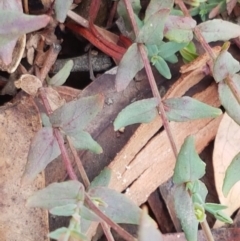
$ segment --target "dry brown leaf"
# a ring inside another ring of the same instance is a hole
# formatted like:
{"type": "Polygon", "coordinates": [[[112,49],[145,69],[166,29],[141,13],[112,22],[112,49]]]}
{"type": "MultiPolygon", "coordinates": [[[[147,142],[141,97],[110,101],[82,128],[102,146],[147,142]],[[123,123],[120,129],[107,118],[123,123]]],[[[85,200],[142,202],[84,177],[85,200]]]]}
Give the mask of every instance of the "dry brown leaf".
{"type": "MultiPolygon", "coordinates": [[[[229,207],[223,212],[231,216],[236,209],[240,207],[240,182],[236,183],[231,190],[226,199],[224,196],[222,190],[223,181],[225,176],[225,172],[227,168],[236,154],[240,151],[240,126],[237,124],[225,113],[223,118],[220,124],[216,137],[214,147],[213,158],[213,162],[215,181],[216,188],[218,195],[220,203],[229,207]]],[[[217,221],[214,227],[220,227],[224,223],[217,221]]]]}
{"type": "Polygon", "coordinates": [[[46,87],[48,88],[44,88],[44,89],[46,93],[47,98],[51,108],[54,111],[55,110],[61,106],[66,103],[65,99],[62,99],[59,93],[51,87],[46,87]]]}
{"type": "Polygon", "coordinates": [[[14,82],[16,88],[20,88],[30,95],[32,96],[36,95],[39,88],[42,87],[42,83],[36,76],[28,74],[23,74],[25,75],[21,75],[20,79],[14,82]]]}
{"type": "Polygon", "coordinates": [[[40,174],[32,184],[26,187],[21,187],[20,182],[25,166],[30,142],[38,129],[41,128],[40,119],[32,101],[31,98],[26,98],[19,101],[19,102],[0,109],[0,154],[0,198],[0,241],[31,241],[35,240],[42,241],[46,241],[49,239],[45,236],[48,232],[48,215],[46,211],[41,209],[32,209],[25,207],[26,199],[39,189],[43,188],[45,184],[44,175],[40,174]]]}

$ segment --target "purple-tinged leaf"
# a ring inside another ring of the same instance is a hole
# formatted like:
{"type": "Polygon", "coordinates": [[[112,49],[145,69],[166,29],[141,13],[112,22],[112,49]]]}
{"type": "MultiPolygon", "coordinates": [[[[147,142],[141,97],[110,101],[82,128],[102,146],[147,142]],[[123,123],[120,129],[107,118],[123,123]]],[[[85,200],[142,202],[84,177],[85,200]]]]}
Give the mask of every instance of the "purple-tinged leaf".
{"type": "Polygon", "coordinates": [[[165,21],[168,16],[170,12],[170,9],[161,9],[153,15],[149,17],[147,21],[146,21],[141,29],[140,28],[139,34],[137,37],[136,42],[141,43],[156,45],[161,41],[163,37],[163,33],[165,21]]]}
{"type": "Polygon", "coordinates": [[[206,21],[198,25],[197,27],[200,31],[207,42],[222,41],[226,41],[233,38],[240,36],[240,26],[236,24],[226,21],[219,19],[216,19],[212,20],[206,21]]]}
{"type": "Polygon", "coordinates": [[[39,130],[33,139],[31,143],[28,155],[27,162],[24,173],[22,179],[22,183],[28,183],[34,180],[38,174],[39,173],[44,170],[47,165],[52,161],[59,156],[61,152],[56,139],[53,133],[53,129],[50,127],[43,127],[43,128],[39,130]]]}
{"type": "Polygon", "coordinates": [[[236,183],[239,181],[240,181],[240,174],[239,176],[240,170],[240,153],[238,153],[234,158],[231,163],[228,167],[226,171],[225,176],[223,183],[223,187],[222,188],[224,196],[227,197],[228,194],[231,189],[234,185],[236,183]]]}
{"type": "Polygon", "coordinates": [[[97,198],[107,204],[106,206],[100,205],[99,206],[99,207],[102,211],[106,215],[114,221],[114,222],[119,223],[134,224],[138,224],[140,219],[141,210],[139,207],[123,194],[120,193],[115,190],[110,189],[105,187],[94,187],[96,188],[91,188],[88,193],[93,198],[97,198]]]}
{"type": "Polygon", "coordinates": [[[0,3],[0,9],[3,10],[9,10],[19,12],[23,12],[22,5],[22,1],[18,0],[1,0],[0,3]]]}
{"type": "Polygon", "coordinates": [[[139,51],[136,42],[129,47],[127,51],[124,55],[119,64],[116,76],[116,88],[118,92],[119,92],[125,89],[137,73],[139,71],[144,67],[140,52],[139,51]]]}
{"type": "Polygon", "coordinates": [[[67,14],[67,13],[71,6],[73,2],[73,0],[55,0],[54,5],[55,15],[56,13],[56,18],[59,22],[63,23],[65,21],[67,14]]]}
{"type": "Polygon", "coordinates": [[[163,9],[171,9],[173,7],[174,1],[175,0],[167,0],[169,1],[163,0],[151,0],[146,10],[144,21],[146,22],[149,18],[159,11],[163,9]]]}
{"type": "Polygon", "coordinates": [[[222,50],[224,51],[221,51],[214,63],[213,70],[213,76],[216,82],[219,82],[223,80],[228,76],[230,76],[230,77],[237,73],[240,69],[240,65],[238,61],[235,59],[233,57],[227,50],[222,50]]]}
{"type": "Polygon", "coordinates": [[[163,241],[163,237],[161,233],[157,228],[157,224],[153,221],[147,213],[146,209],[143,209],[141,215],[139,227],[138,234],[138,240],[141,241],[150,241],[148,240],[155,241],[163,241]]]}
{"type": "Polygon", "coordinates": [[[158,100],[156,98],[152,98],[150,99],[146,99],[138,101],[135,102],[129,105],[120,112],[114,122],[114,130],[116,131],[125,126],[137,123],[148,123],[152,121],[158,114],[158,113],[156,108],[158,104],[158,100]]]}
{"type": "Polygon", "coordinates": [[[193,182],[201,178],[205,173],[205,169],[206,165],[205,164],[200,158],[198,154],[195,149],[194,142],[194,140],[192,136],[188,136],[185,140],[182,146],[178,155],[176,164],[174,169],[173,182],[176,184],[181,184],[186,183],[190,181],[193,182]]]}
{"type": "Polygon", "coordinates": [[[53,112],[53,114],[49,116],[50,120],[50,121],[54,127],[58,127],[62,128],[64,132],[68,135],[70,135],[83,129],[95,118],[98,113],[102,108],[104,103],[104,96],[100,94],[97,95],[81,98],[75,101],[75,100],[67,103],[59,108],[53,112]]]}
{"type": "Polygon", "coordinates": [[[173,41],[180,43],[186,42],[190,42],[192,40],[193,36],[193,29],[194,29],[196,25],[196,21],[189,17],[175,16],[172,15],[167,18],[164,29],[164,36],[170,40],[173,41]]]}
{"type": "Polygon", "coordinates": [[[15,46],[15,44],[11,44],[11,49],[8,44],[9,42],[14,43],[16,43],[17,39],[24,34],[27,33],[35,31],[44,27],[48,24],[51,18],[50,17],[46,15],[42,15],[36,16],[24,14],[22,12],[6,10],[0,10],[0,20],[1,24],[0,33],[0,50],[1,56],[0,56],[5,63],[5,64],[9,64],[11,61],[12,57],[12,53],[15,46]],[[4,50],[8,45],[7,51],[8,55],[6,54],[4,50]]]}
{"type": "Polygon", "coordinates": [[[69,135],[71,139],[73,144],[76,149],[89,150],[97,154],[99,154],[103,151],[101,147],[91,136],[88,132],[83,131],[79,131],[74,133],[73,132],[69,135]]]}
{"type": "Polygon", "coordinates": [[[184,231],[187,240],[196,241],[197,241],[198,226],[199,222],[197,220],[194,211],[194,207],[190,196],[184,185],[180,185],[175,187],[174,194],[174,201],[175,209],[177,216],[180,221],[182,228],[184,231]]]}
{"type": "MultiPolygon", "coordinates": [[[[228,86],[224,81],[220,81],[218,85],[218,89],[220,101],[223,106],[228,114],[236,123],[240,125],[240,106],[238,102],[234,96],[232,92],[228,86]]],[[[232,80],[239,93],[240,91],[240,76],[236,74],[232,77],[232,80]]]]}
{"type": "Polygon", "coordinates": [[[237,3],[237,0],[228,0],[226,1],[227,5],[227,10],[229,16],[232,12],[237,3]]]}
{"type": "Polygon", "coordinates": [[[222,114],[222,113],[221,109],[210,106],[197,100],[187,96],[183,96],[185,97],[167,99],[163,101],[165,110],[168,118],[168,120],[173,121],[180,122],[198,119],[205,118],[213,118],[217,117],[222,114]]]}
{"type": "Polygon", "coordinates": [[[53,183],[48,186],[45,188],[34,193],[27,201],[27,206],[32,207],[39,207],[47,209],[52,209],[55,207],[60,207],[65,205],[76,204],[83,201],[84,199],[84,189],[83,185],[79,182],[75,180],[70,180],[72,181],[68,181],[60,183],[53,183]]]}
{"type": "Polygon", "coordinates": [[[63,69],[60,69],[58,73],[53,76],[48,82],[49,85],[55,86],[59,86],[63,85],[69,76],[74,64],[73,61],[74,60],[68,60],[64,65],[62,68],[63,69]]]}

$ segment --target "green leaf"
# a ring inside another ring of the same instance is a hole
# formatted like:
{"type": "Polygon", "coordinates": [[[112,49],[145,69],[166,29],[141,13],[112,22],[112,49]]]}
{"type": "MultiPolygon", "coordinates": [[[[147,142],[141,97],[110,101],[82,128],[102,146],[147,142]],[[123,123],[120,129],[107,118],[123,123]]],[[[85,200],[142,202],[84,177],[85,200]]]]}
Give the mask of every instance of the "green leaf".
{"type": "Polygon", "coordinates": [[[180,54],[181,54],[185,62],[188,63],[192,61],[198,57],[198,54],[196,52],[196,48],[193,42],[190,42],[189,44],[182,49],[180,50],[180,54]]]}
{"type": "Polygon", "coordinates": [[[51,78],[48,82],[49,85],[55,86],[59,86],[63,85],[69,76],[74,64],[73,61],[74,60],[68,60],[64,65],[60,71],[51,78]]]}
{"type": "MultiPolygon", "coordinates": [[[[84,240],[88,241],[89,240],[86,235],[85,235],[77,230],[71,230],[70,233],[70,237],[74,239],[73,240],[74,240],[86,241],[84,240]]],[[[69,239],[71,240],[73,239],[69,239]]]]}
{"type": "Polygon", "coordinates": [[[170,62],[168,63],[173,63],[173,64],[178,62],[178,59],[176,55],[175,54],[171,55],[173,56],[165,57],[165,61],[170,62]]]}
{"type": "Polygon", "coordinates": [[[139,51],[136,42],[129,47],[127,51],[122,58],[118,67],[117,73],[116,76],[116,83],[115,83],[117,91],[119,92],[125,89],[137,73],[137,72],[141,70],[144,66],[141,56],[140,52],[139,51]],[[131,67],[131,68],[129,67],[130,65],[131,67]]]}
{"type": "Polygon", "coordinates": [[[178,51],[185,47],[187,43],[168,42],[166,43],[163,42],[161,45],[157,45],[158,51],[158,55],[159,55],[163,58],[165,59],[172,56],[174,54],[178,51]]]}
{"type": "Polygon", "coordinates": [[[66,16],[67,18],[67,13],[71,6],[73,2],[73,0],[63,0],[65,1],[59,0],[55,0],[54,3],[54,8],[56,16],[56,19],[60,22],[62,23],[65,22],[66,16]]]}
{"type": "Polygon", "coordinates": [[[199,222],[203,222],[206,218],[205,210],[202,204],[196,203],[194,203],[194,212],[196,217],[199,222]]]}
{"type": "Polygon", "coordinates": [[[175,98],[171,98],[163,101],[165,110],[168,118],[171,121],[181,122],[186,121],[204,118],[215,118],[222,114],[222,113],[221,109],[210,106],[197,100],[187,96],[183,96],[185,97],[175,98]]]}
{"type": "Polygon", "coordinates": [[[61,237],[65,237],[63,236],[69,231],[68,228],[64,227],[60,228],[56,230],[49,233],[48,236],[49,238],[57,240],[60,240],[61,237]]]}
{"type": "Polygon", "coordinates": [[[100,222],[101,220],[101,218],[99,217],[92,211],[86,207],[84,206],[83,205],[80,209],[80,215],[82,219],[83,217],[83,219],[95,222],[100,222]]]}
{"type": "MultiPolygon", "coordinates": [[[[123,0],[120,0],[118,3],[117,10],[118,14],[123,18],[127,31],[131,31],[132,30],[132,26],[124,3],[123,0]]],[[[141,7],[140,0],[130,0],[133,10],[135,14],[136,17],[139,13],[141,9],[141,7]]]]}
{"type": "Polygon", "coordinates": [[[237,73],[240,69],[240,65],[238,61],[235,59],[233,57],[226,49],[225,51],[221,51],[221,52],[216,59],[214,63],[213,70],[213,76],[216,82],[219,82],[223,80],[228,76],[230,76],[230,77],[237,73]]]}
{"type": "Polygon", "coordinates": [[[175,187],[174,196],[174,202],[176,214],[178,218],[180,221],[182,228],[183,229],[187,240],[196,241],[197,241],[198,223],[199,223],[196,218],[193,205],[191,198],[185,188],[184,185],[180,185],[175,187]]]}
{"type": "Polygon", "coordinates": [[[166,24],[165,22],[164,36],[170,40],[181,43],[187,43],[191,41],[193,37],[193,29],[194,29],[196,25],[196,21],[189,17],[176,16],[170,15],[167,19],[166,24]]]}
{"type": "Polygon", "coordinates": [[[219,211],[215,213],[214,216],[214,217],[222,222],[232,224],[233,222],[233,220],[227,215],[222,211],[219,211]]]}
{"type": "Polygon", "coordinates": [[[53,133],[53,129],[50,127],[43,127],[37,132],[32,141],[30,147],[27,159],[27,163],[23,174],[22,181],[23,184],[26,184],[34,180],[39,173],[45,169],[47,165],[61,154],[61,152],[57,141],[53,133]]]}
{"type": "Polygon", "coordinates": [[[53,209],[51,208],[72,204],[76,204],[80,201],[84,201],[84,189],[83,185],[79,182],[74,180],[70,181],[68,181],[60,183],[53,183],[51,184],[47,187],[34,193],[27,201],[27,206],[32,207],[39,207],[49,209],[53,209]]]}
{"type": "Polygon", "coordinates": [[[195,186],[197,182],[198,190],[194,192],[192,192],[192,202],[195,203],[204,204],[208,191],[205,185],[202,181],[198,180],[197,179],[194,183],[195,185],[193,186],[195,186]]]}
{"type": "Polygon", "coordinates": [[[230,39],[235,38],[239,36],[240,28],[240,26],[236,24],[226,21],[219,19],[216,19],[212,20],[206,21],[198,25],[197,27],[200,31],[207,42],[222,41],[226,41],[230,39]]]}
{"type": "Polygon", "coordinates": [[[156,98],[152,98],[150,99],[146,99],[138,101],[135,102],[129,105],[120,112],[114,122],[114,130],[116,131],[125,126],[137,123],[146,123],[150,122],[158,115],[156,107],[158,104],[158,102],[156,98]]]}
{"type": "Polygon", "coordinates": [[[144,24],[142,28],[140,30],[136,40],[138,43],[153,44],[157,44],[162,40],[163,36],[164,25],[165,21],[168,16],[170,12],[170,9],[164,9],[160,10],[150,17],[149,18],[144,24]]]}
{"type": "Polygon", "coordinates": [[[147,209],[143,209],[141,215],[141,216],[138,233],[138,241],[150,241],[148,240],[155,241],[163,241],[163,237],[161,233],[157,228],[157,224],[153,221],[147,213],[147,209]]]}
{"type": "Polygon", "coordinates": [[[51,125],[48,115],[45,113],[42,112],[40,113],[42,124],[44,127],[52,127],[52,123],[51,125]]]}
{"type": "Polygon", "coordinates": [[[98,113],[102,108],[104,103],[104,96],[100,94],[92,96],[91,96],[78,99],[79,100],[69,102],[65,104],[56,110],[49,116],[50,120],[50,121],[54,127],[58,127],[62,128],[64,132],[68,135],[72,135],[70,134],[73,133],[83,129],[95,118],[98,113]]]}
{"type": "Polygon", "coordinates": [[[165,9],[172,9],[174,2],[173,0],[167,0],[169,1],[163,0],[151,0],[147,7],[144,20],[145,22],[149,20],[149,18],[159,11],[165,9]]]}
{"type": "Polygon", "coordinates": [[[171,73],[167,63],[166,62],[162,57],[158,56],[157,56],[155,60],[156,61],[152,61],[152,64],[155,66],[159,73],[167,79],[170,79],[171,77],[171,73]]]}
{"type": "Polygon", "coordinates": [[[69,136],[70,136],[71,139],[73,144],[76,149],[89,150],[97,154],[99,154],[103,151],[101,147],[91,136],[88,132],[82,131],[78,131],[74,133],[72,131],[69,136]]]}
{"type": "Polygon", "coordinates": [[[213,214],[216,212],[221,211],[219,210],[223,210],[227,208],[227,206],[219,204],[213,203],[206,203],[205,202],[204,207],[206,210],[207,211],[213,214]]]}
{"type": "MultiPolygon", "coordinates": [[[[219,96],[221,103],[230,117],[238,124],[240,125],[240,106],[238,102],[232,93],[227,84],[223,81],[221,81],[220,83],[219,81],[218,88],[219,96]]],[[[232,81],[239,92],[240,92],[240,76],[236,74],[232,77],[232,81]]]]}
{"type": "Polygon", "coordinates": [[[67,204],[62,206],[58,206],[51,209],[49,211],[51,214],[59,216],[71,216],[76,212],[77,204],[73,204],[74,203],[70,204],[67,204]]]}
{"type": "Polygon", "coordinates": [[[92,182],[91,181],[90,188],[101,186],[106,187],[109,185],[111,176],[111,172],[110,168],[106,167],[100,172],[100,173],[97,177],[96,176],[92,182]]]}
{"type": "Polygon", "coordinates": [[[182,184],[190,181],[193,182],[201,178],[205,173],[205,168],[206,164],[201,160],[197,153],[195,149],[194,142],[194,140],[192,136],[188,136],[181,147],[180,151],[178,155],[176,164],[174,169],[173,182],[176,184],[182,184]]]}
{"type": "Polygon", "coordinates": [[[88,193],[93,198],[97,198],[108,205],[104,206],[106,205],[100,205],[99,207],[104,213],[106,215],[114,221],[114,222],[119,223],[134,224],[138,224],[140,219],[141,209],[127,197],[123,194],[120,193],[115,190],[110,189],[105,187],[94,187],[96,188],[91,188],[88,193]]]}
{"type": "Polygon", "coordinates": [[[240,181],[240,174],[239,176],[240,170],[240,153],[238,153],[234,158],[231,163],[228,167],[225,174],[225,178],[224,178],[222,190],[225,197],[226,197],[231,189],[234,185],[235,184],[239,181],[240,181]]]}

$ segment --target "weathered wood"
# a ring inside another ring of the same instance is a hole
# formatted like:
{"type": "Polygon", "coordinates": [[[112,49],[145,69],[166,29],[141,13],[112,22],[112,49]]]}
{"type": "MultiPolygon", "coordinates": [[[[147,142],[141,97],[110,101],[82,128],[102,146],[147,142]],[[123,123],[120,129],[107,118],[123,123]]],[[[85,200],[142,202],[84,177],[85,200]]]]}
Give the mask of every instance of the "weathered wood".
{"type": "MultiPolygon", "coordinates": [[[[165,131],[163,131],[150,140],[144,148],[132,159],[128,158],[128,152],[130,144],[134,148],[134,144],[143,138],[142,134],[137,131],[134,137],[134,141],[133,143],[131,138],[126,147],[120,152],[109,166],[112,171],[112,175],[110,183],[110,187],[120,191],[126,190],[126,195],[139,205],[146,201],[149,195],[160,185],[169,179],[173,173],[174,163],[175,165],[175,159],[171,151],[168,139],[165,131]]],[[[179,149],[185,138],[189,135],[194,135],[196,144],[197,151],[200,152],[215,136],[221,117],[214,119],[204,119],[180,123],[171,122],[170,124],[178,149],[179,149]]],[[[194,96],[194,98],[214,106],[219,106],[220,104],[218,98],[216,86],[214,83],[204,91],[194,96]]],[[[145,125],[146,132],[152,128],[153,122],[149,125],[145,125]]]]}

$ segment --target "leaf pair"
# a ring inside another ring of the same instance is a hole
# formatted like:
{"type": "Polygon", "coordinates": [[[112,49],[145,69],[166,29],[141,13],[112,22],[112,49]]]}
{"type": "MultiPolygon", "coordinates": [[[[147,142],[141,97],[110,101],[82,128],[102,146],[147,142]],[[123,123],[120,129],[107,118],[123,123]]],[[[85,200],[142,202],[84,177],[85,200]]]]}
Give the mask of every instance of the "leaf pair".
{"type": "Polygon", "coordinates": [[[55,137],[53,128],[61,128],[62,131],[71,138],[74,146],[78,149],[87,149],[97,153],[101,153],[102,149],[98,143],[92,139],[91,135],[83,130],[95,117],[102,108],[104,102],[104,98],[101,94],[92,96],[79,99],[68,103],[59,108],[55,111],[49,116],[48,124],[50,124],[53,126],[44,127],[38,131],[36,135],[32,141],[28,155],[28,160],[23,177],[22,182],[24,183],[32,181],[36,177],[39,172],[43,171],[48,164],[60,155],[60,150],[57,139],[55,137]]]}
{"type": "MultiPolygon", "coordinates": [[[[184,96],[186,97],[168,99],[163,101],[164,107],[169,121],[174,121],[181,122],[186,121],[203,118],[214,118],[218,116],[222,113],[220,109],[212,107],[190,97],[184,96]]],[[[148,123],[152,121],[158,114],[156,107],[158,106],[158,102],[156,98],[150,98],[152,99],[147,99],[134,102],[121,111],[118,115],[114,122],[114,130],[116,131],[125,126],[137,123],[148,123]]]]}

